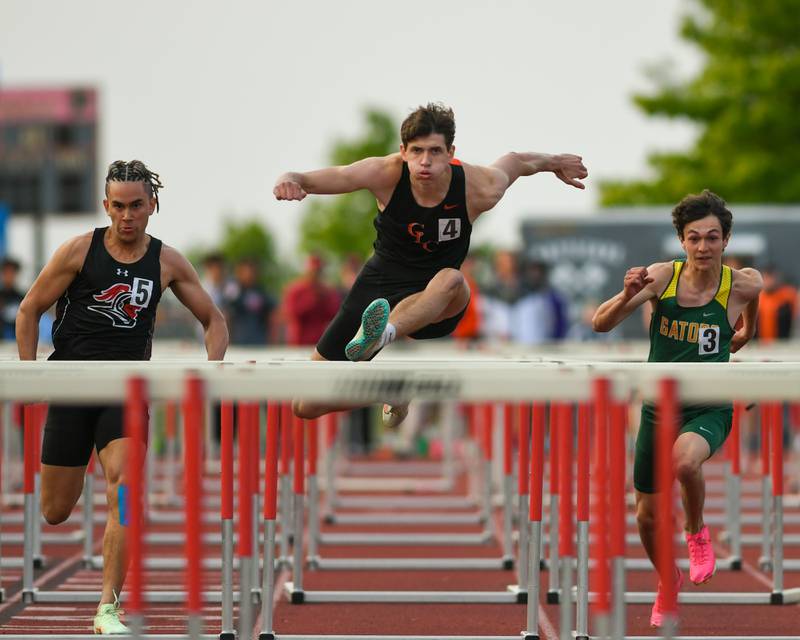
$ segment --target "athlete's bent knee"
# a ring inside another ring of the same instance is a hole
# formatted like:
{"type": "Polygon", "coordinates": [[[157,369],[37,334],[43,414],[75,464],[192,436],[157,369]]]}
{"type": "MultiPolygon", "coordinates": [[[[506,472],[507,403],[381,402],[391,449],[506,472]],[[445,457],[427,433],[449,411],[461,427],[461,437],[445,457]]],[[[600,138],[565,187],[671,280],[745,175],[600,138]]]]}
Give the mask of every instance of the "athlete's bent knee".
{"type": "Polygon", "coordinates": [[[443,293],[454,295],[460,291],[466,284],[466,281],[463,274],[458,269],[447,268],[442,270],[437,274],[438,286],[443,293]]]}
{"type": "Polygon", "coordinates": [[[684,483],[693,480],[697,475],[702,464],[690,459],[679,459],[675,466],[675,474],[676,478],[679,482],[684,483]]]}
{"type": "Polygon", "coordinates": [[[637,523],[640,529],[652,529],[655,525],[655,518],[654,514],[650,508],[640,503],[637,508],[636,515],[637,523]]]}
{"type": "Polygon", "coordinates": [[[47,523],[50,525],[57,525],[66,521],[69,517],[73,509],[62,504],[51,504],[43,503],[41,509],[42,515],[47,523]]]}

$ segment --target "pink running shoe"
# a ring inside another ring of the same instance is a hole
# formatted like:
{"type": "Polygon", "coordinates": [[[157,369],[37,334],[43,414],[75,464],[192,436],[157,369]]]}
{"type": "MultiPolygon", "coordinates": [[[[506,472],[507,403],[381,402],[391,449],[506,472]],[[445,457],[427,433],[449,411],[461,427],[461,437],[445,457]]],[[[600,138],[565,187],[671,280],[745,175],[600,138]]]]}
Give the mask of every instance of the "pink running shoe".
{"type": "Polygon", "coordinates": [[[690,570],[689,576],[691,581],[695,584],[701,584],[706,582],[715,574],[715,556],[708,527],[704,525],[698,533],[694,534],[685,534],[689,552],[690,570]]]}
{"type": "MultiPolygon", "coordinates": [[[[651,627],[660,628],[663,624],[664,615],[662,597],[662,584],[659,580],[657,593],[655,601],[651,611],[650,623],[651,627]]],[[[679,592],[683,584],[683,574],[677,566],[675,568],[676,573],[675,584],[676,593],[679,592]]]]}

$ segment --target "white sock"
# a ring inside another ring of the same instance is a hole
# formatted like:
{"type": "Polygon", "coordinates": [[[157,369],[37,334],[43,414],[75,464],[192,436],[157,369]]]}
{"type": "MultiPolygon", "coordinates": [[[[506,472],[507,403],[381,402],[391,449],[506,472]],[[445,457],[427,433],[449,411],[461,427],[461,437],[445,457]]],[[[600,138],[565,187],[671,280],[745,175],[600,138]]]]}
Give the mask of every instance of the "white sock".
{"type": "Polygon", "coordinates": [[[395,326],[391,323],[387,323],[387,324],[378,342],[377,348],[379,349],[385,347],[396,339],[396,330],[395,326]]]}

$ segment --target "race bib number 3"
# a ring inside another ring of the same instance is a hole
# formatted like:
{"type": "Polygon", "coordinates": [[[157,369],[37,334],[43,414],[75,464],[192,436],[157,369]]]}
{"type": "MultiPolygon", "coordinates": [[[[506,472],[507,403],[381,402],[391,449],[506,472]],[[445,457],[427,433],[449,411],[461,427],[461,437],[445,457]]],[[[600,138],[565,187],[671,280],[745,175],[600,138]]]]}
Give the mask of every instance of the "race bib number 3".
{"type": "Polygon", "coordinates": [[[453,218],[449,219],[439,219],[439,230],[438,241],[440,242],[454,240],[460,236],[461,226],[461,220],[458,218],[453,218]]]}
{"type": "Polygon", "coordinates": [[[715,354],[719,353],[719,348],[720,328],[717,326],[708,326],[700,329],[698,337],[699,349],[699,353],[701,356],[715,354]]]}

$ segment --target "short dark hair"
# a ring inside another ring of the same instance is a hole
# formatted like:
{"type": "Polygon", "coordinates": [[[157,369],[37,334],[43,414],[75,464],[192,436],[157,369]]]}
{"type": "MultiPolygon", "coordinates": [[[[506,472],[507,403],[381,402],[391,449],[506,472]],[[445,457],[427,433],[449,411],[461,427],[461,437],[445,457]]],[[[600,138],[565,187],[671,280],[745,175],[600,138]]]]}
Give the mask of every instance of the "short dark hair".
{"type": "Polygon", "coordinates": [[[680,201],[672,211],[673,224],[677,231],[679,237],[683,239],[685,226],[689,223],[703,218],[709,215],[717,216],[721,226],[723,237],[727,238],[730,234],[733,222],[732,215],[723,199],[706,188],[701,194],[689,194],[680,201]]]}
{"type": "Polygon", "coordinates": [[[208,253],[204,256],[202,261],[204,265],[217,264],[224,266],[226,262],[225,256],[221,252],[213,251],[208,253]]]}
{"type": "Polygon", "coordinates": [[[156,210],[159,210],[158,190],[164,187],[160,180],[159,174],[152,171],[142,162],[138,160],[124,161],[119,160],[112,162],[109,166],[105,182],[105,194],[108,195],[108,182],[144,182],[147,193],[151,197],[155,197],[156,201],[156,210]]]}
{"type": "Polygon", "coordinates": [[[21,266],[19,262],[15,259],[11,257],[4,257],[0,263],[0,268],[3,269],[9,268],[13,269],[17,274],[20,270],[21,266]]]}
{"type": "Polygon", "coordinates": [[[455,135],[455,123],[453,110],[440,103],[429,103],[425,106],[420,106],[409,115],[402,123],[400,132],[402,144],[406,146],[410,141],[436,133],[443,135],[448,149],[452,147],[455,135]]]}

